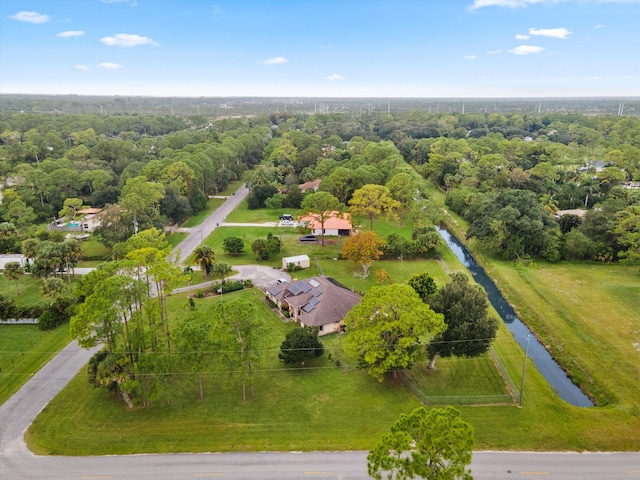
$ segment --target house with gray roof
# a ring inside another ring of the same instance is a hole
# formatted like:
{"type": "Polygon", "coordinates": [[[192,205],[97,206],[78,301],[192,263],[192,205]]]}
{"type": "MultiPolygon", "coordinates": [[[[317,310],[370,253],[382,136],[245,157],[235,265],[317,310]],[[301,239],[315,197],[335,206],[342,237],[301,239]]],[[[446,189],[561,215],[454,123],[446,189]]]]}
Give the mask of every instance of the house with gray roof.
{"type": "Polygon", "coordinates": [[[319,336],[342,330],[342,322],[349,310],[360,302],[360,296],[341,285],[332,278],[325,276],[316,276],[311,278],[299,280],[286,284],[277,284],[266,290],[267,297],[277,305],[278,309],[282,312],[288,311],[291,318],[302,325],[319,327],[319,336]]]}

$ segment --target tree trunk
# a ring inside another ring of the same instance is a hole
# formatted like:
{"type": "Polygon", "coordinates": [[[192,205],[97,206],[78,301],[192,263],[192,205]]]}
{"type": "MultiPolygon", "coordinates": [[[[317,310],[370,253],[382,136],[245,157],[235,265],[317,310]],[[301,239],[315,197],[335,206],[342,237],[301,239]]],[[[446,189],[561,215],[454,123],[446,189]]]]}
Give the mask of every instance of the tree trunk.
{"type": "Polygon", "coordinates": [[[121,398],[124,400],[127,405],[127,408],[131,410],[132,408],[133,410],[133,405],[129,395],[128,394],[125,390],[119,387],[121,398]]]}
{"type": "Polygon", "coordinates": [[[435,364],[438,353],[434,353],[431,357],[428,365],[428,369],[432,369],[431,370],[435,369],[435,364]]]}

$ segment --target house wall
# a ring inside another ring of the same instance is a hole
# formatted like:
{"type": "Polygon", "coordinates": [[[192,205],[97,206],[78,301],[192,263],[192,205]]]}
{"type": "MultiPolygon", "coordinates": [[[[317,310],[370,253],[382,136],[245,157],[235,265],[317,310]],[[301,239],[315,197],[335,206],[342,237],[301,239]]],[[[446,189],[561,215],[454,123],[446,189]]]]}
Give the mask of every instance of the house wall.
{"type": "MultiPolygon", "coordinates": [[[[327,236],[338,236],[338,229],[325,229],[325,231],[324,235],[327,236]]],[[[322,234],[322,229],[320,228],[314,228],[316,229],[312,229],[312,234],[316,235],[317,236],[321,236],[322,234]]]]}
{"type": "Polygon", "coordinates": [[[6,264],[12,262],[18,262],[24,268],[28,262],[24,255],[18,255],[8,254],[6,255],[0,255],[0,269],[3,270],[6,264]]]}
{"type": "MultiPolygon", "coordinates": [[[[339,331],[341,322],[333,322],[335,323],[331,323],[323,325],[321,330],[319,331],[318,336],[322,336],[325,335],[339,331]]],[[[302,327],[305,323],[300,322],[302,327]]]]}
{"type": "Polygon", "coordinates": [[[282,268],[285,269],[289,263],[292,263],[302,268],[309,268],[310,266],[310,259],[307,259],[295,261],[291,261],[287,258],[283,258],[282,261],[282,268]]]}

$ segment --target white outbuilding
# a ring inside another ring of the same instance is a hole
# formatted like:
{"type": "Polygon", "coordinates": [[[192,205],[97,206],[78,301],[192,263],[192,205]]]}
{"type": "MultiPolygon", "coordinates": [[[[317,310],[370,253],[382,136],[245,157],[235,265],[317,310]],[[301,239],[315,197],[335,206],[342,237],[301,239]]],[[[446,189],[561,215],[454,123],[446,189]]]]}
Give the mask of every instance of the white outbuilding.
{"type": "Polygon", "coordinates": [[[306,255],[297,255],[299,256],[286,257],[282,258],[282,269],[286,269],[288,264],[292,264],[298,267],[303,268],[310,268],[310,258],[306,255]]]}
{"type": "Polygon", "coordinates": [[[28,263],[28,259],[24,255],[20,254],[0,254],[0,270],[4,270],[6,264],[11,262],[15,262],[19,263],[21,267],[25,267],[28,263]]]}

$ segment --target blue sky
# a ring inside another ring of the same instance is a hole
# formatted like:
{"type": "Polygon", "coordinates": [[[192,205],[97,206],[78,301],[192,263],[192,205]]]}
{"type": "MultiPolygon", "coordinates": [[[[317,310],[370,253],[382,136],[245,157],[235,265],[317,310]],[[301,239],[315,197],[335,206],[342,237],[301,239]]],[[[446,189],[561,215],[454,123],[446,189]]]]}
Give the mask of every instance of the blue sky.
{"type": "Polygon", "coordinates": [[[0,0],[0,93],[20,93],[171,96],[384,97],[467,97],[640,96],[640,0],[161,0],[0,0]]]}

